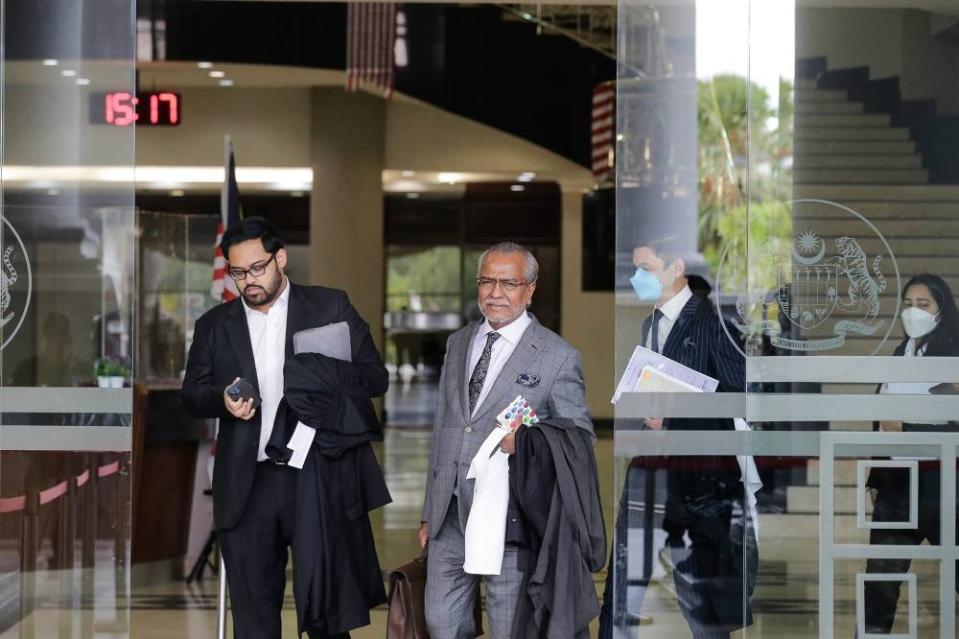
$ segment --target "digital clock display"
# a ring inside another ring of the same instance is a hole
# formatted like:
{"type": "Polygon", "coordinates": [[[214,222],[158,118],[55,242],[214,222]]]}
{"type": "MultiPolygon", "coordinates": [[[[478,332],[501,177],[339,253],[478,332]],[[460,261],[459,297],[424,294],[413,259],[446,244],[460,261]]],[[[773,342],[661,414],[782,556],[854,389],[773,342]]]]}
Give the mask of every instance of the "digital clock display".
{"type": "Polygon", "coordinates": [[[144,126],[178,126],[182,120],[181,95],[173,92],[142,92],[137,94],[122,92],[90,93],[90,123],[122,127],[135,125],[144,126]]]}

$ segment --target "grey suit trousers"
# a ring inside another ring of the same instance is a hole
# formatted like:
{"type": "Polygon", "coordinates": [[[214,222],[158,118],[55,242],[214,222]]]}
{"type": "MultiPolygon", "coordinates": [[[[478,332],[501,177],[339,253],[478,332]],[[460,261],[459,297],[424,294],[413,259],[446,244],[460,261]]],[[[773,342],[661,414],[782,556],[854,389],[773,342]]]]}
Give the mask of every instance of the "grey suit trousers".
{"type": "Polygon", "coordinates": [[[480,633],[474,626],[473,606],[481,578],[486,584],[487,594],[486,603],[490,635],[494,639],[509,639],[514,615],[522,583],[523,574],[517,567],[517,548],[507,543],[500,575],[483,576],[468,574],[463,571],[464,549],[463,525],[459,513],[458,500],[453,498],[439,534],[430,540],[428,550],[426,597],[426,621],[431,639],[472,639],[480,633]]]}

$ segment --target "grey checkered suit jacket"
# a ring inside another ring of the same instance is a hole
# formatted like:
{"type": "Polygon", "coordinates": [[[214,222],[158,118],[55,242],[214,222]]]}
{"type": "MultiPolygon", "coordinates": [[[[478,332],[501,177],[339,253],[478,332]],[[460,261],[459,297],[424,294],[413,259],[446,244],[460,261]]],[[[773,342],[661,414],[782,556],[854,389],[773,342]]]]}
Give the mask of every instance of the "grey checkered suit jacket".
{"type": "Polygon", "coordinates": [[[472,502],[473,480],[465,479],[471,460],[494,427],[496,415],[518,395],[523,394],[540,417],[562,417],[570,419],[578,426],[593,434],[593,427],[585,399],[580,353],[557,334],[544,327],[531,315],[532,321],[509,359],[496,379],[487,379],[486,384],[494,384],[472,419],[469,414],[468,387],[471,344],[480,324],[473,323],[449,336],[440,382],[439,402],[434,426],[422,520],[431,523],[429,536],[434,537],[438,534],[455,488],[459,485],[458,496],[460,521],[463,526],[472,502]],[[516,380],[524,373],[531,377],[539,377],[539,382],[532,386],[522,384],[516,380]]]}

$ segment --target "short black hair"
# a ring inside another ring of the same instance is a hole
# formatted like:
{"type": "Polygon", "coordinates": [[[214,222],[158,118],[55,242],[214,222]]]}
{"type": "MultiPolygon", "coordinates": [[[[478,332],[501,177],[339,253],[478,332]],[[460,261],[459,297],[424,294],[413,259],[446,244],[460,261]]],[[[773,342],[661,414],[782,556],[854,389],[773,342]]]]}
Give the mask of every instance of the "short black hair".
{"type": "Polygon", "coordinates": [[[229,249],[234,245],[250,240],[259,239],[267,253],[273,254],[285,247],[276,226],[264,218],[256,216],[244,218],[239,222],[229,227],[225,232],[219,244],[225,258],[229,259],[229,249]]]}

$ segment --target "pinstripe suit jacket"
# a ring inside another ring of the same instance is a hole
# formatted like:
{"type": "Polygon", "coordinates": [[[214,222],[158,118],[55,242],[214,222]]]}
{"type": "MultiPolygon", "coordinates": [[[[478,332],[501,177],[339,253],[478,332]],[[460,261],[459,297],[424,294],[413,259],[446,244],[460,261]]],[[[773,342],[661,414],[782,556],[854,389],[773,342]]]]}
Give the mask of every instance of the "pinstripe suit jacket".
{"type": "Polygon", "coordinates": [[[441,375],[438,408],[434,424],[422,520],[430,523],[430,536],[434,538],[439,531],[455,488],[458,484],[459,519],[464,526],[472,500],[473,480],[465,479],[471,460],[495,425],[495,417],[516,396],[522,394],[541,418],[562,417],[570,419],[593,436],[593,427],[585,400],[580,353],[559,336],[543,326],[531,315],[532,321],[496,379],[487,379],[485,384],[494,384],[473,417],[469,415],[468,381],[471,373],[468,369],[472,342],[480,323],[472,323],[449,336],[441,375]],[[523,373],[540,378],[534,386],[521,385],[516,379],[523,373]]]}
{"type": "MultiPolygon", "coordinates": [[[[729,335],[738,336],[738,331],[733,327],[728,327],[729,336],[722,326],[716,309],[710,300],[693,295],[685,305],[677,318],[661,351],[663,355],[699,372],[719,380],[718,392],[745,392],[745,356],[731,343],[729,335]]],[[[701,430],[708,429],[734,429],[731,420],[705,420],[713,423],[705,424],[703,420],[693,420],[693,424],[681,424],[684,420],[670,420],[673,429],[701,430]],[[714,422],[730,422],[721,426],[714,422]]],[[[648,334],[652,317],[646,317],[643,328],[643,338],[648,334]]]]}
{"type": "MultiPolygon", "coordinates": [[[[729,335],[738,336],[738,331],[732,327],[725,331],[716,309],[710,301],[694,295],[683,308],[661,350],[664,356],[718,380],[717,392],[745,392],[745,357],[731,342],[729,335]]],[[[735,457],[690,457],[671,457],[669,467],[679,472],[674,473],[670,482],[670,490],[675,496],[692,498],[740,488],[739,478],[741,474],[735,457]]],[[[688,419],[666,418],[663,427],[670,430],[734,430],[733,420],[720,418],[688,419]]],[[[644,322],[643,335],[648,335],[651,317],[644,322]]]]}

